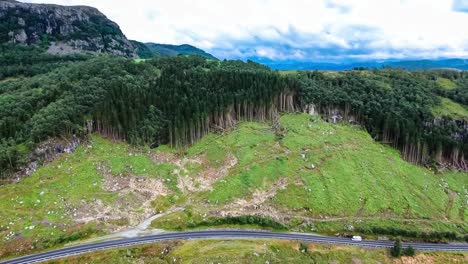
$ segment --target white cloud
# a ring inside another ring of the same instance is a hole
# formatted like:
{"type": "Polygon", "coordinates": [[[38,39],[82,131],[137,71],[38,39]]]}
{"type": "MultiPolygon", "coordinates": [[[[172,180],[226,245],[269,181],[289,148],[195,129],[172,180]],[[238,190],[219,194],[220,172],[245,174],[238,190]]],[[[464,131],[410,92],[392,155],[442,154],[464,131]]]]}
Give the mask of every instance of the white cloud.
{"type": "Polygon", "coordinates": [[[171,43],[176,44],[189,43],[212,52],[217,56],[232,58],[263,57],[273,59],[295,59],[310,60],[315,58],[328,59],[351,58],[420,57],[428,58],[452,56],[461,57],[468,57],[468,13],[454,11],[466,0],[370,0],[231,0],[201,0],[197,1],[185,0],[134,0],[130,1],[110,0],[33,0],[25,2],[43,2],[70,5],[88,5],[96,7],[121,26],[122,30],[129,38],[147,42],[171,43]]]}

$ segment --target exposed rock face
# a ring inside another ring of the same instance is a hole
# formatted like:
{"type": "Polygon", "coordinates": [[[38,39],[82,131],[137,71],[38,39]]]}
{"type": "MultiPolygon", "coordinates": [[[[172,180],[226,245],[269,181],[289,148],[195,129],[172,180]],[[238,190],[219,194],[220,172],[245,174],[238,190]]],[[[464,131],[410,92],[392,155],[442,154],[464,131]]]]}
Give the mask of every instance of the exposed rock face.
{"type": "Polygon", "coordinates": [[[135,47],[125,36],[120,29],[118,25],[110,20],[98,10],[94,8],[85,6],[63,6],[44,4],[37,4],[23,3],[9,0],[11,1],[0,1],[0,43],[4,43],[37,44],[45,42],[50,44],[48,52],[55,54],[66,54],[82,52],[110,53],[115,55],[129,57],[137,57],[135,47]]]}
{"type": "Polygon", "coordinates": [[[303,112],[312,115],[321,115],[327,122],[335,124],[340,122],[345,121],[352,124],[356,123],[360,123],[357,117],[349,110],[351,109],[342,109],[338,107],[324,107],[320,108],[313,104],[310,104],[303,107],[303,112]]]}
{"type": "Polygon", "coordinates": [[[29,162],[16,173],[16,177],[12,181],[17,182],[22,178],[30,175],[36,171],[40,164],[50,162],[57,158],[60,154],[65,153],[70,153],[74,152],[81,142],[81,139],[75,136],[75,135],[67,140],[60,139],[56,139],[52,138],[42,143],[30,154],[28,158],[29,162]]]}

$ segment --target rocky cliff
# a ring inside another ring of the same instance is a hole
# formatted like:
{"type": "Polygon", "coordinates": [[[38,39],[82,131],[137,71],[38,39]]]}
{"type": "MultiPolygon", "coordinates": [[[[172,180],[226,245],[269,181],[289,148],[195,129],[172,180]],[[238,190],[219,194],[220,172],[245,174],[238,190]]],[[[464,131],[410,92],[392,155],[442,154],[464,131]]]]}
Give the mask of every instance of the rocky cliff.
{"type": "Polygon", "coordinates": [[[120,56],[131,57],[137,57],[135,47],[124,35],[117,24],[110,20],[98,10],[94,8],[85,6],[62,6],[46,4],[31,4],[8,0],[6,1],[0,1],[0,43],[42,44],[47,45],[49,53],[56,54],[67,54],[83,52],[108,53],[120,56]]]}

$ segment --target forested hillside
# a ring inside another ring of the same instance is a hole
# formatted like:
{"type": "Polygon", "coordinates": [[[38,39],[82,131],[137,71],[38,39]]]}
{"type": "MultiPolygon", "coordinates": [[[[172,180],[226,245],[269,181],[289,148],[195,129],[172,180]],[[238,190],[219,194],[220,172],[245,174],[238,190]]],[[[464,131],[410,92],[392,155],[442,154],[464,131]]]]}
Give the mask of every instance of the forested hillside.
{"type": "MultiPolygon", "coordinates": [[[[191,144],[209,132],[230,128],[240,120],[275,121],[278,113],[300,111],[317,112],[334,122],[342,120],[356,122],[364,126],[375,139],[391,145],[401,150],[405,158],[416,163],[427,164],[449,164],[466,171],[467,139],[467,121],[452,113],[441,111],[446,109],[445,103],[455,104],[459,109],[466,109],[467,101],[463,98],[468,92],[466,73],[447,71],[411,72],[393,69],[348,71],[340,73],[332,72],[306,72],[283,74],[270,70],[266,67],[252,62],[228,61],[210,61],[198,56],[153,59],[143,63],[116,57],[57,56],[45,55],[34,60],[19,64],[13,59],[4,61],[0,76],[10,78],[0,82],[0,136],[1,140],[0,165],[4,175],[29,161],[27,157],[39,142],[51,137],[78,135],[83,136],[91,132],[97,132],[112,138],[124,139],[135,144],[152,144],[169,143],[175,146],[183,146],[191,144]]],[[[25,48],[25,53],[34,52],[34,48],[25,48]]],[[[15,54],[1,56],[14,58],[15,54]]]]}
{"type": "Polygon", "coordinates": [[[198,55],[208,59],[217,60],[217,58],[210,54],[202,50],[190,45],[185,44],[183,45],[173,45],[165,44],[149,43],[145,43],[146,47],[153,53],[153,57],[160,57],[184,55],[198,55]]]}
{"type": "Polygon", "coordinates": [[[49,72],[68,63],[83,61],[92,58],[92,56],[88,54],[73,54],[60,56],[48,54],[45,52],[47,48],[46,46],[34,45],[30,46],[9,44],[0,44],[0,81],[10,77],[14,78],[23,77],[30,77],[35,75],[49,72]]]}

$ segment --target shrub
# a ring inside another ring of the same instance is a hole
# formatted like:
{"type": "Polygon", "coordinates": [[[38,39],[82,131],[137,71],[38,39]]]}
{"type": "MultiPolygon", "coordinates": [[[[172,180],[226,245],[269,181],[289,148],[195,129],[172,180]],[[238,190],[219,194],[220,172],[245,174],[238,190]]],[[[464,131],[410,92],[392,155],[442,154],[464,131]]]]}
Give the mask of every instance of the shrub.
{"type": "Polygon", "coordinates": [[[415,255],[415,251],[413,247],[412,246],[408,246],[408,247],[404,249],[403,254],[403,255],[413,257],[415,255]]]}
{"type": "Polygon", "coordinates": [[[402,254],[402,244],[400,239],[397,239],[395,242],[394,246],[391,248],[390,252],[392,256],[392,257],[399,258],[402,254]]]}
{"type": "Polygon", "coordinates": [[[307,244],[303,243],[300,243],[300,247],[299,248],[300,252],[304,253],[308,253],[308,248],[307,244]]]}
{"type": "Polygon", "coordinates": [[[454,232],[422,232],[418,231],[401,229],[392,227],[380,227],[362,228],[357,228],[358,232],[367,234],[386,235],[398,236],[405,237],[418,238],[424,241],[429,242],[440,242],[444,240],[459,240],[468,239],[468,237],[463,237],[459,236],[454,232]]]}
{"type": "Polygon", "coordinates": [[[199,226],[215,226],[228,224],[229,225],[257,225],[263,227],[269,227],[274,229],[284,230],[288,228],[284,225],[269,218],[265,218],[256,216],[251,216],[243,215],[245,216],[228,217],[220,218],[213,220],[204,221],[197,223],[192,223],[187,226],[193,228],[199,226]]]}

